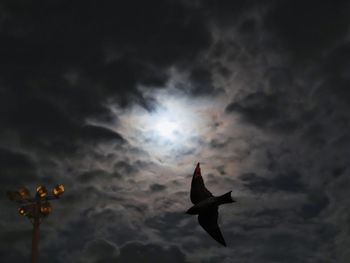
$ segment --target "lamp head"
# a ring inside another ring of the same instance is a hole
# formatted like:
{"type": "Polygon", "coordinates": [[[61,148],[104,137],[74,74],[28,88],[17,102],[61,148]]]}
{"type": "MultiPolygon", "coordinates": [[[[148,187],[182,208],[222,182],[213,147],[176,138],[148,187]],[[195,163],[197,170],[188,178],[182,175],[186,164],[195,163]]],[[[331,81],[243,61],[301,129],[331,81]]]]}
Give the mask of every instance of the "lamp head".
{"type": "Polygon", "coordinates": [[[36,189],[37,195],[41,198],[45,198],[47,196],[48,192],[45,186],[41,185],[39,185],[36,189]]]}
{"type": "Polygon", "coordinates": [[[32,217],[33,217],[33,216],[35,212],[34,213],[35,206],[32,204],[27,204],[29,205],[25,205],[18,208],[18,213],[23,216],[32,217]]]}
{"type": "Polygon", "coordinates": [[[17,191],[19,195],[22,200],[26,200],[29,199],[30,195],[30,194],[29,190],[25,187],[22,187],[17,191]]]}
{"type": "Polygon", "coordinates": [[[55,197],[58,197],[63,194],[65,189],[64,190],[64,186],[63,184],[59,184],[57,185],[53,188],[52,193],[55,197]]]}
{"type": "Polygon", "coordinates": [[[40,211],[43,216],[48,216],[52,211],[52,207],[50,203],[49,202],[45,202],[47,203],[42,204],[40,208],[40,211]]]}
{"type": "Polygon", "coordinates": [[[27,212],[25,207],[19,207],[18,209],[18,213],[23,216],[24,216],[28,213],[27,212]]]}

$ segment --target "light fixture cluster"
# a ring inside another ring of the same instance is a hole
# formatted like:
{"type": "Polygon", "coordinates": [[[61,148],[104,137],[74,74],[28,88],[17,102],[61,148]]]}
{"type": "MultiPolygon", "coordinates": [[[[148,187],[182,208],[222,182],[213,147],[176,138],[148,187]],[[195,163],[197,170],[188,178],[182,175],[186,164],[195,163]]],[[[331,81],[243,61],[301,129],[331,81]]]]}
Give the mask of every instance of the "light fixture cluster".
{"type": "Polygon", "coordinates": [[[18,213],[23,216],[26,216],[30,218],[41,217],[45,217],[49,215],[52,211],[52,207],[49,201],[55,199],[59,198],[64,192],[64,184],[57,184],[52,190],[50,195],[45,186],[41,185],[37,186],[36,191],[35,197],[30,197],[30,191],[25,187],[20,188],[16,191],[8,191],[7,194],[10,199],[23,205],[18,208],[18,213]]]}

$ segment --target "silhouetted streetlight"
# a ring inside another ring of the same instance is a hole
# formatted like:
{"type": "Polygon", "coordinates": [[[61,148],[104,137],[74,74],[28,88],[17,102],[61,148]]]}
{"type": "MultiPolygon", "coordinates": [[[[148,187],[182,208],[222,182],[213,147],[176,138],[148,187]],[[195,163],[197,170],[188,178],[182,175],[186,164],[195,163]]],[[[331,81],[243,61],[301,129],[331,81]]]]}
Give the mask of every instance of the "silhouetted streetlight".
{"type": "Polygon", "coordinates": [[[32,253],[31,257],[32,263],[37,263],[38,257],[39,226],[43,218],[48,216],[52,211],[52,207],[49,201],[52,200],[57,199],[63,194],[64,190],[64,184],[58,184],[52,189],[52,193],[50,196],[45,186],[40,185],[36,188],[36,192],[35,197],[30,197],[30,192],[25,186],[16,191],[8,191],[7,194],[10,200],[17,202],[22,205],[17,209],[20,215],[28,217],[33,225],[32,244],[32,253]]]}

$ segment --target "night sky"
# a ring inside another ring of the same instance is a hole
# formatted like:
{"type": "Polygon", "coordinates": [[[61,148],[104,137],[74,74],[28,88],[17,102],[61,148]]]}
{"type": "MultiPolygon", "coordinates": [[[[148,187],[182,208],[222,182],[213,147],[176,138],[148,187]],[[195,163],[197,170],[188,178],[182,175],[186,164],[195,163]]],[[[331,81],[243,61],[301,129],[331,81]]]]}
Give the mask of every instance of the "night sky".
{"type": "Polygon", "coordinates": [[[26,185],[33,193],[39,183],[51,188],[62,182],[67,190],[60,200],[52,201],[53,212],[41,225],[40,262],[61,263],[173,262],[234,263],[350,263],[350,129],[350,30],[349,1],[283,0],[130,0],[126,1],[40,0],[1,0],[0,9],[0,261],[6,263],[29,262],[32,227],[28,219],[17,214],[17,204],[7,199],[6,192],[26,185]],[[217,243],[200,227],[195,216],[184,214],[191,205],[189,196],[192,173],[197,162],[201,163],[202,175],[208,189],[216,196],[232,190],[232,197],[238,202],[220,207],[219,225],[227,244],[226,248],[217,243]]]}

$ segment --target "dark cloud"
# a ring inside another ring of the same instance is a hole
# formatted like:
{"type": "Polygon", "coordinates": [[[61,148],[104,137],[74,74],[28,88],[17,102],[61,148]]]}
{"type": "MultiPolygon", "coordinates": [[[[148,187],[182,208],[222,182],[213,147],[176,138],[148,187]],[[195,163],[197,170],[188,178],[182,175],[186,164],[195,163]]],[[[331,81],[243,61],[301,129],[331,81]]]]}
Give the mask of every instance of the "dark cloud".
{"type": "Polygon", "coordinates": [[[271,8],[265,19],[265,26],[274,33],[278,41],[282,42],[282,47],[292,52],[298,59],[307,60],[316,56],[320,55],[325,48],[331,47],[346,36],[349,24],[347,13],[349,6],[347,1],[340,1],[336,3],[329,1],[324,1],[321,3],[318,1],[309,1],[305,2],[299,1],[280,1],[271,8]]]}
{"type": "Polygon", "coordinates": [[[114,170],[119,172],[120,173],[129,175],[129,176],[136,173],[139,169],[140,165],[134,164],[124,161],[120,161],[114,164],[114,170]]]}
{"type": "Polygon", "coordinates": [[[24,242],[29,240],[28,237],[31,233],[31,230],[28,228],[21,228],[17,230],[8,230],[2,231],[3,241],[1,244],[0,253],[4,261],[10,262],[14,262],[25,261],[29,260],[29,247],[27,242],[24,242]],[[16,249],[13,248],[16,247],[16,249]]]}
{"type": "Polygon", "coordinates": [[[276,191],[297,192],[301,192],[305,191],[305,187],[300,181],[301,175],[297,172],[292,172],[285,174],[279,174],[272,178],[268,178],[260,177],[254,173],[241,175],[241,179],[244,183],[244,185],[254,192],[260,192],[264,193],[265,192],[276,191]]]}
{"type": "Polygon", "coordinates": [[[329,199],[320,189],[320,193],[314,193],[310,194],[308,200],[309,202],[303,205],[302,207],[301,214],[303,217],[308,219],[311,218],[319,216],[322,211],[329,205],[329,199]]]}
{"type": "Polygon", "coordinates": [[[259,4],[265,4],[269,1],[263,1],[249,0],[245,1],[243,0],[239,0],[234,2],[227,0],[225,0],[219,3],[214,0],[202,0],[200,2],[203,8],[204,7],[206,12],[209,17],[217,22],[219,22],[220,26],[231,27],[233,23],[237,22],[238,19],[257,7],[259,7],[259,4]]]}
{"type": "Polygon", "coordinates": [[[88,243],[84,249],[84,254],[79,261],[84,262],[88,262],[95,263],[99,262],[101,263],[114,262],[118,262],[119,251],[117,247],[106,240],[101,239],[99,240],[94,240],[88,243]]]}
{"type": "Polygon", "coordinates": [[[84,124],[83,120],[77,121],[75,120],[56,105],[54,105],[42,99],[32,98],[22,98],[20,102],[12,101],[16,108],[6,113],[5,120],[6,129],[18,134],[22,143],[32,148],[38,148],[54,154],[73,152],[77,151],[77,146],[80,142],[87,143],[92,143],[100,141],[115,141],[122,143],[126,141],[120,135],[105,128],[84,124]]]}
{"type": "Polygon", "coordinates": [[[167,262],[185,262],[185,258],[184,254],[180,251],[178,247],[174,246],[168,248],[164,248],[158,245],[154,244],[144,244],[134,242],[136,243],[129,243],[122,247],[120,251],[120,259],[119,257],[120,262],[167,262]]]}
{"type": "Polygon", "coordinates": [[[150,186],[150,190],[153,192],[157,192],[162,191],[166,189],[166,186],[164,185],[159,184],[155,183],[157,184],[153,184],[150,186]]]}
{"type": "Polygon", "coordinates": [[[38,178],[37,170],[35,162],[28,156],[26,154],[13,152],[6,149],[0,149],[0,170],[2,182],[1,188],[3,193],[7,190],[12,190],[11,187],[19,187],[24,185],[34,180],[37,180],[38,178]],[[5,188],[8,187],[8,189],[5,188]]]}
{"type": "Polygon", "coordinates": [[[120,178],[120,174],[112,174],[106,171],[102,170],[89,170],[89,171],[79,174],[77,178],[81,183],[88,183],[95,182],[95,183],[100,180],[110,180],[114,177],[118,178],[119,176],[120,178]]]}
{"type": "MultiPolygon", "coordinates": [[[[350,67],[349,63],[350,49],[350,44],[347,42],[333,50],[327,58],[326,62],[321,70],[321,75],[322,73],[325,79],[320,91],[321,94],[328,94],[333,97],[337,98],[337,103],[341,103],[344,107],[348,107],[348,102],[350,97],[350,93],[348,87],[349,82],[348,73],[350,67]]],[[[336,110],[335,108],[331,110],[336,110]]]]}
{"type": "MultiPolygon", "coordinates": [[[[185,262],[185,256],[177,246],[164,247],[157,244],[146,244],[138,242],[130,242],[120,247],[109,241],[104,239],[96,239],[86,243],[81,253],[78,254],[72,253],[71,258],[67,257],[68,262],[89,262],[94,263],[127,262],[133,263],[134,262],[185,262]]],[[[56,262],[54,258],[52,262],[56,262]]]]}
{"type": "Polygon", "coordinates": [[[280,131],[291,132],[297,128],[298,123],[293,117],[293,112],[288,112],[292,110],[283,97],[278,94],[268,94],[261,92],[256,92],[248,95],[239,102],[233,102],[229,104],[226,108],[226,112],[230,113],[235,112],[241,114],[244,119],[249,123],[261,127],[271,129],[275,129],[280,131]]]}
{"type": "MultiPolygon", "coordinates": [[[[167,212],[162,215],[156,216],[146,220],[145,224],[149,227],[158,231],[165,240],[172,242],[177,242],[181,236],[184,237],[193,236],[193,234],[198,234],[198,231],[194,232],[193,229],[198,224],[195,218],[191,218],[187,216],[184,216],[185,211],[177,211],[175,212],[167,212]]],[[[192,250],[194,245],[193,243],[191,247],[184,246],[184,250],[192,250]]],[[[196,240],[199,237],[195,237],[196,240]]]]}
{"type": "Polygon", "coordinates": [[[210,94],[214,92],[215,88],[212,83],[212,78],[211,71],[203,67],[201,68],[194,68],[191,72],[190,76],[190,80],[193,84],[192,90],[191,90],[193,94],[197,95],[204,94],[210,94]]]}

